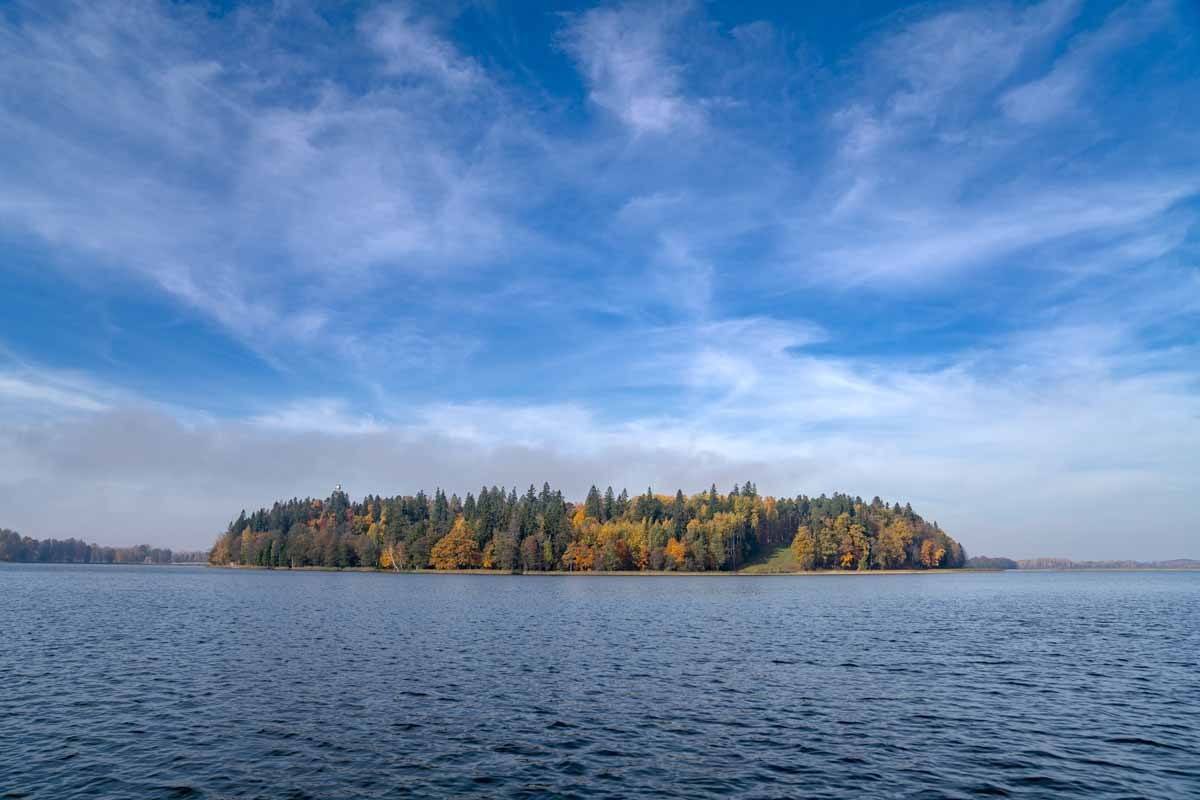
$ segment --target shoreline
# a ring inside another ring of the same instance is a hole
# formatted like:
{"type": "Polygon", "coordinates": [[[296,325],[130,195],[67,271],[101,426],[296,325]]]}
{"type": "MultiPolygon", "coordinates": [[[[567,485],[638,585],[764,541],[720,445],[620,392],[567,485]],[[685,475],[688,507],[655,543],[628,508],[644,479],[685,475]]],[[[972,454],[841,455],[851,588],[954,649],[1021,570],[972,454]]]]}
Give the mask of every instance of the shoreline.
{"type": "Polygon", "coordinates": [[[339,572],[380,573],[400,575],[479,575],[521,577],[744,577],[749,578],[799,576],[843,576],[948,574],[1000,572],[1005,570],[987,569],[953,568],[920,570],[913,569],[895,570],[822,570],[779,572],[711,571],[644,571],[632,570],[618,571],[586,570],[576,571],[554,570],[529,572],[488,569],[466,569],[444,570],[433,569],[401,570],[372,567],[332,567],[314,566],[292,567],[271,567],[233,564],[219,565],[208,564],[203,566],[214,569],[292,572],[339,572]]]}
{"type": "Polygon", "coordinates": [[[435,569],[401,570],[372,567],[326,567],[322,566],[278,567],[230,564],[218,565],[199,562],[179,562],[160,564],[56,562],[16,562],[2,561],[0,566],[6,564],[56,566],[145,567],[199,567],[214,569],[291,572],[345,572],[408,575],[477,575],[523,577],[715,577],[846,577],[863,576],[1010,573],[1016,574],[1073,573],[1171,573],[1200,572],[1200,567],[1113,567],[1010,569],[988,568],[940,568],[930,569],[777,571],[773,572],[725,571],[595,571],[591,570],[577,571],[554,570],[525,572],[488,569],[471,569],[439,570],[435,569]]]}
{"type": "Polygon", "coordinates": [[[400,575],[478,575],[520,577],[572,577],[591,578],[614,577],[737,577],[752,578],[775,577],[863,577],[870,576],[1023,573],[1139,572],[1200,572],[1200,568],[1097,568],[1009,570],[985,568],[961,568],[882,570],[821,570],[777,572],[715,571],[551,571],[512,572],[504,570],[474,569],[439,570],[434,569],[400,570],[369,567],[330,567],[314,566],[292,567],[268,567],[253,565],[207,565],[198,565],[216,569],[292,572],[339,572],[380,573],[400,575]]]}

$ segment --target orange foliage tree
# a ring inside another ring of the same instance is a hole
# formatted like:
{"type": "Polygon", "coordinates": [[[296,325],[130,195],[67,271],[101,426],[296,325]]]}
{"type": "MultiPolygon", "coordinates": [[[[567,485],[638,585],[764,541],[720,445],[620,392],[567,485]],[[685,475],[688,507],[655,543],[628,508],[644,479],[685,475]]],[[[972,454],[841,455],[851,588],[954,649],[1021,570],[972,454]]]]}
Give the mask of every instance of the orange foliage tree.
{"type": "Polygon", "coordinates": [[[439,570],[477,568],[481,565],[482,557],[473,532],[460,514],[456,519],[450,532],[433,546],[430,556],[433,566],[439,570]]]}
{"type": "Polygon", "coordinates": [[[921,543],[920,554],[920,558],[922,565],[928,568],[935,568],[940,565],[945,555],[945,549],[941,547],[932,539],[926,539],[921,543]]]}
{"type": "Polygon", "coordinates": [[[569,544],[562,558],[563,566],[569,571],[592,570],[595,559],[595,555],[591,547],[581,542],[576,541],[569,544]]]}
{"type": "Polygon", "coordinates": [[[676,538],[672,537],[668,541],[665,548],[665,556],[672,562],[676,569],[683,567],[686,557],[686,548],[684,544],[676,538]]]}

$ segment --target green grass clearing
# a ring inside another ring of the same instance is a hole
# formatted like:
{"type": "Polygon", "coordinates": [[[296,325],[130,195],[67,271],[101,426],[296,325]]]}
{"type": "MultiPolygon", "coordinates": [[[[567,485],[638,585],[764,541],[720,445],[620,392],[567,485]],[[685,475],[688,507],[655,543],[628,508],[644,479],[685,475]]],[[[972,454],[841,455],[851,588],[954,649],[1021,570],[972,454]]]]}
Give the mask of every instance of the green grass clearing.
{"type": "Polygon", "coordinates": [[[750,574],[762,574],[796,572],[800,570],[790,546],[782,546],[771,552],[763,555],[741,568],[739,572],[750,574]]]}

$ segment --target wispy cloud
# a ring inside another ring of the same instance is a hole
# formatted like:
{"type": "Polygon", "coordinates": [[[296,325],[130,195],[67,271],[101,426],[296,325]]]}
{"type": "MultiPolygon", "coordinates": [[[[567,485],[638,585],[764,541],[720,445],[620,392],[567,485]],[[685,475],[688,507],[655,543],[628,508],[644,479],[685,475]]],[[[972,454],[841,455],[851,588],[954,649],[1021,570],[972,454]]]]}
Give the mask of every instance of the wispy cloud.
{"type": "MultiPolygon", "coordinates": [[[[1036,96],[1051,91],[1038,80],[1019,82],[1055,48],[1080,10],[1077,3],[1048,1],[1033,6],[988,5],[935,13],[881,34],[864,50],[859,87],[829,117],[830,129],[841,137],[839,159],[825,177],[812,207],[800,210],[789,237],[789,259],[818,280],[909,289],[945,281],[970,270],[1010,266],[1059,268],[1062,253],[1046,252],[1090,234],[1110,241],[1142,239],[1165,225],[1170,212],[1200,189],[1194,166],[1172,161],[1147,169],[1132,169],[1104,137],[1063,138],[1061,130],[1015,127],[994,112],[997,104],[1012,114],[1032,114],[1036,96]],[[1087,169],[1073,169],[1071,159],[1086,140],[1092,144],[1087,169]]],[[[1162,24],[1166,14],[1162,4],[1117,11],[1095,32],[1074,37],[1050,71],[1071,75],[1046,79],[1061,84],[1062,101],[1088,81],[1101,55],[1162,24]]],[[[1045,96],[1037,105],[1050,112],[1045,96]]]]}
{"type": "Polygon", "coordinates": [[[671,57],[669,50],[674,30],[691,11],[691,3],[673,2],[666,4],[643,4],[590,10],[573,19],[563,37],[564,46],[577,60],[587,81],[591,101],[617,118],[635,134],[664,133],[701,124],[703,120],[702,108],[685,96],[683,89],[682,66],[671,57]]]}
{"type": "Polygon", "coordinates": [[[1080,34],[1073,38],[1066,52],[1058,58],[1045,74],[1007,91],[1000,99],[1001,108],[1015,121],[1030,124],[1042,123],[1078,109],[1077,103],[1081,94],[1085,92],[1099,61],[1120,48],[1134,45],[1155,30],[1168,24],[1172,16],[1170,2],[1159,0],[1154,2],[1141,2],[1124,5],[1113,12],[1097,30],[1080,34]]]}
{"type": "Polygon", "coordinates": [[[44,375],[37,376],[0,373],[0,404],[17,407],[28,412],[39,411],[53,413],[57,411],[100,411],[109,408],[108,404],[98,397],[98,393],[78,380],[64,379],[60,376],[51,377],[44,375]]]}
{"type": "Polygon", "coordinates": [[[349,280],[369,284],[371,269],[409,273],[475,264],[499,256],[526,236],[508,211],[530,196],[515,186],[506,140],[521,125],[481,69],[438,36],[430,23],[392,7],[363,19],[361,34],[382,58],[383,69],[366,92],[353,93],[309,69],[293,70],[294,61],[259,58],[245,46],[263,47],[259,37],[243,43],[210,18],[151,2],[136,2],[116,14],[101,6],[80,3],[21,15],[5,27],[0,83],[7,100],[0,108],[0,144],[27,157],[5,166],[5,189],[0,195],[0,225],[34,233],[58,248],[60,262],[130,271],[211,317],[265,357],[274,358],[285,343],[308,340],[332,326],[320,294],[349,280]],[[312,294],[299,307],[291,290],[297,282],[312,294]]]}
{"type": "Polygon", "coordinates": [[[398,3],[374,9],[365,16],[360,24],[363,34],[384,60],[388,71],[395,75],[416,80],[432,80],[452,91],[463,91],[486,79],[474,60],[462,54],[438,32],[430,20],[419,16],[407,4],[398,3]]]}
{"type": "Polygon", "coordinates": [[[1078,10],[1078,0],[1044,0],[1040,4],[1018,7],[1002,4],[986,4],[936,13],[917,19],[897,30],[883,33],[863,57],[865,76],[859,95],[835,115],[835,122],[848,130],[846,155],[859,158],[872,154],[877,147],[936,131],[951,137],[975,118],[981,103],[1013,74],[1027,56],[1049,46],[1078,10]]]}

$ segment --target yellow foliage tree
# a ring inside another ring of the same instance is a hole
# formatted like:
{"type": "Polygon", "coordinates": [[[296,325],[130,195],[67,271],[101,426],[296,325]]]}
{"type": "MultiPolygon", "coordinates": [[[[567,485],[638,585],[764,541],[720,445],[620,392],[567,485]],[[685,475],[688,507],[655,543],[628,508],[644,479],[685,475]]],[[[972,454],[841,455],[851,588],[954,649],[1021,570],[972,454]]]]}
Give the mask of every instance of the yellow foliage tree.
{"type": "Polygon", "coordinates": [[[839,544],[839,566],[843,569],[857,568],[863,570],[868,568],[869,541],[866,535],[866,530],[863,525],[856,522],[845,525],[839,544]]]}
{"type": "Polygon", "coordinates": [[[684,544],[676,538],[672,537],[668,541],[664,550],[666,557],[673,563],[676,568],[682,567],[685,563],[686,553],[686,549],[684,544]]]}
{"type": "Polygon", "coordinates": [[[935,568],[940,565],[945,555],[945,549],[941,547],[932,539],[927,539],[922,542],[920,550],[921,564],[928,568],[935,568]]]}
{"type": "Polygon", "coordinates": [[[228,540],[223,536],[219,538],[210,555],[210,562],[216,564],[227,564],[232,560],[228,540]]]}
{"type": "Polygon", "coordinates": [[[897,519],[881,531],[876,548],[876,560],[879,566],[885,569],[894,568],[904,565],[908,547],[914,537],[914,533],[908,522],[903,519],[897,519]]]}
{"type": "Polygon", "coordinates": [[[434,545],[430,553],[432,565],[439,570],[475,568],[481,566],[482,557],[473,532],[471,531],[464,518],[460,515],[456,519],[451,531],[434,545]]]}
{"type": "Polygon", "coordinates": [[[800,568],[804,570],[814,569],[816,557],[816,543],[814,535],[808,526],[800,526],[792,543],[792,552],[800,568]]]}

